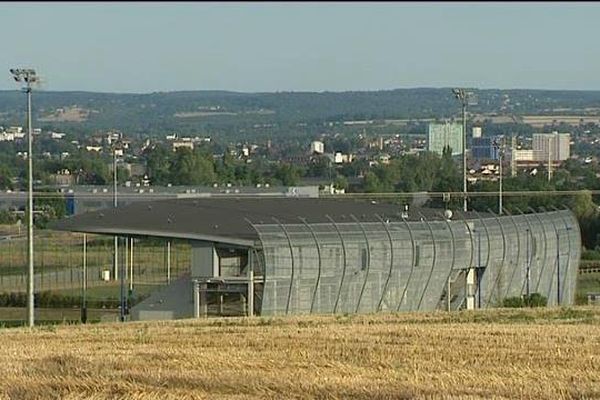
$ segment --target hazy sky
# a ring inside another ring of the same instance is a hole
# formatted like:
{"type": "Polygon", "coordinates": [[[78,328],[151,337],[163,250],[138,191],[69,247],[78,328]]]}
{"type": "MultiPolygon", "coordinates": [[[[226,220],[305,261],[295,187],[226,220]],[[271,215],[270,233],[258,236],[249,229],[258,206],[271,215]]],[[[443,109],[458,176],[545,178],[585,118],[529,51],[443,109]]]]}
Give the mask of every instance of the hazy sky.
{"type": "Polygon", "coordinates": [[[15,89],[8,68],[32,65],[45,79],[44,90],[78,90],[112,92],[140,92],[217,89],[241,91],[331,91],[460,86],[498,88],[600,89],[600,4],[590,3],[452,3],[154,3],[1,3],[0,11],[0,89],[15,89]]]}

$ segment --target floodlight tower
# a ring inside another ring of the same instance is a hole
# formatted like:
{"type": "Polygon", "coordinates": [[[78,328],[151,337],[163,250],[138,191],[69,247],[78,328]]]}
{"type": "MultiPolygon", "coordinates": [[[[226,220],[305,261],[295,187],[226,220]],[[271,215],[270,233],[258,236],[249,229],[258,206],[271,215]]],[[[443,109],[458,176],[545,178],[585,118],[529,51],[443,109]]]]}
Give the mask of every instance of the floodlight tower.
{"type": "Polygon", "coordinates": [[[27,95],[27,111],[28,133],[28,226],[28,279],[27,290],[28,324],[29,328],[34,326],[34,268],[33,239],[33,182],[32,129],[32,120],[31,101],[32,85],[40,81],[34,69],[10,69],[10,73],[12,74],[15,81],[23,84],[23,90],[27,95]]]}
{"type": "Polygon", "coordinates": [[[467,173],[466,150],[466,111],[470,95],[472,94],[465,89],[458,88],[453,89],[453,93],[456,99],[460,100],[462,107],[462,130],[463,164],[463,211],[466,212],[467,210],[467,173]]]}

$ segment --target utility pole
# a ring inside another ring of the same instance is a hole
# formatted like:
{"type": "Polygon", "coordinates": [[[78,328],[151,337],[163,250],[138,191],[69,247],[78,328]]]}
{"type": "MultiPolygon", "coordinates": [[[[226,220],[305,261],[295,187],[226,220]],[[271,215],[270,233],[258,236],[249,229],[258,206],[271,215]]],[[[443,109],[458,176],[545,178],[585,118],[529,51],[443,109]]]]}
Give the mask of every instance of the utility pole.
{"type": "MultiPolygon", "coordinates": [[[[126,261],[123,262],[121,268],[122,270],[119,274],[118,249],[118,236],[114,235],[114,273],[115,281],[120,278],[120,321],[125,322],[126,309],[127,305],[125,297],[125,275],[126,261]]],[[[117,175],[117,145],[113,146],[113,196],[114,208],[117,208],[118,204],[117,199],[118,173],[117,175]]],[[[127,236],[125,240],[129,240],[127,236]]],[[[127,254],[126,253],[125,258],[126,260],[127,254]]]]}
{"type": "Polygon", "coordinates": [[[468,103],[469,98],[472,94],[464,89],[460,89],[456,88],[458,89],[453,89],[453,93],[457,99],[461,102],[462,110],[462,134],[463,160],[462,164],[463,174],[463,211],[466,212],[467,210],[467,166],[466,147],[467,143],[466,138],[466,111],[468,103]]]}
{"type": "Polygon", "coordinates": [[[33,240],[33,166],[32,141],[33,137],[32,124],[32,107],[31,102],[32,84],[40,81],[36,74],[35,70],[31,69],[9,69],[16,82],[25,82],[24,92],[27,93],[27,111],[28,133],[28,273],[27,294],[28,326],[33,327],[35,323],[34,314],[34,263],[33,240]]]}

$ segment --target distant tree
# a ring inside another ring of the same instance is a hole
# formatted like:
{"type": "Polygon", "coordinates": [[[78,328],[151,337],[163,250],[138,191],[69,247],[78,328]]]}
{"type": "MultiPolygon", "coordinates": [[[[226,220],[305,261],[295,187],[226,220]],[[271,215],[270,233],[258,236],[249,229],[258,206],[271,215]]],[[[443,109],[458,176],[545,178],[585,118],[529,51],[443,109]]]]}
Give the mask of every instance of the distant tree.
{"type": "Polygon", "coordinates": [[[590,191],[585,191],[577,194],[572,198],[570,206],[571,209],[580,220],[588,218],[592,218],[598,214],[598,206],[594,203],[592,199],[592,195],[590,191]]]}
{"type": "Polygon", "coordinates": [[[13,189],[12,178],[14,177],[14,173],[8,166],[4,164],[0,164],[0,189],[13,189]]]}
{"type": "Polygon", "coordinates": [[[366,174],[365,174],[363,186],[364,186],[364,191],[368,193],[377,193],[382,191],[382,185],[380,180],[374,172],[370,171],[366,174]]]}
{"type": "Polygon", "coordinates": [[[318,155],[313,157],[308,167],[306,175],[312,177],[318,177],[327,178],[330,176],[331,168],[331,160],[326,156],[318,155]]]}
{"type": "Polygon", "coordinates": [[[448,147],[444,148],[442,156],[439,162],[439,165],[433,187],[433,191],[442,191],[446,192],[455,191],[461,191],[462,175],[457,167],[457,165],[452,158],[452,150],[448,147]]]}
{"type": "Polygon", "coordinates": [[[145,155],[146,159],[146,168],[149,178],[153,184],[160,185],[165,185],[168,183],[171,176],[170,165],[171,152],[166,147],[159,145],[147,151],[145,155]]]}
{"type": "Polygon", "coordinates": [[[334,188],[338,189],[338,190],[342,189],[347,190],[349,185],[348,181],[344,176],[340,175],[338,175],[335,180],[334,184],[334,188]]]}
{"type": "Polygon", "coordinates": [[[226,148],[219,162],[216,166],[216,173],[220,182],[225,183],[231,183],[237,181],[236,170],[236,161],[231,152],[229,148],[226,148]]]}
{"type": "Polygon", "coordinates": [[[301,170],[296,166],[288,163],[284,163],[276,168],[274,177],[278,180],[285,186],[293,186],[297,185],[301,176],[301,170]]]}
{"type": "Polygon", "coordinates": [[[213,162],[195,151],[185,148],[179,148],[170,166],[171,182],[176,185],[206,185],[214,183],[216,176],[213,162]]]}

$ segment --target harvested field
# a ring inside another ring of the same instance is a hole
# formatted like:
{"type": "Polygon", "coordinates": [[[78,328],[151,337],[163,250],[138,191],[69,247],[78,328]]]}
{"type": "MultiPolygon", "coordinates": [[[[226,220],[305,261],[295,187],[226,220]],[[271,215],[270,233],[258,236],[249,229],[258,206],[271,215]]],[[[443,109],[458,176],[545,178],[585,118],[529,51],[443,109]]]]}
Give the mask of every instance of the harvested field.
{"type": "Polygon", "coordinates": [[[39,327],[30,332],[24,328],[0,330],[0,398],[91,398],[100,399],[129,398],[172,399],[189,398],[365,398],[566,398],[600,398],[600,308],[497,310],[477,312],[276,318],[190,320],[165,322],[39,327]]]}
{"type": "Polygon", "coordinates": [[[82,108],[76,107],[67,107],[65,108],[60,108],[37,119],[42,122],[85,122],[89,117],[90,113],[99,113],[95,110],[90,110],[82,108]]]}

